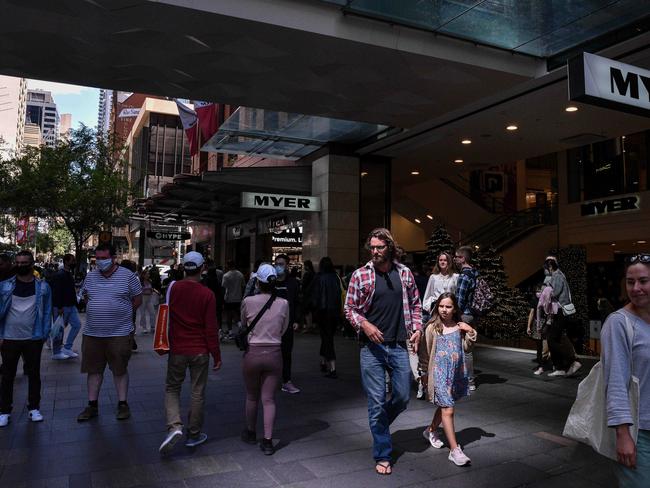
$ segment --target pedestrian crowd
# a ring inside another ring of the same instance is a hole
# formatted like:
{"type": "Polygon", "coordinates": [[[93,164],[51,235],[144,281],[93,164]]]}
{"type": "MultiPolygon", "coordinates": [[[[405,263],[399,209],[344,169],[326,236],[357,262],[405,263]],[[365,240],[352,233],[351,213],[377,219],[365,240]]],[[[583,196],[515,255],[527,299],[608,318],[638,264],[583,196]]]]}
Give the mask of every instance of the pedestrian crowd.
{"type": "MultiPolygon", "coordinates": [[[[349,327],[358,335],[362,386],[366,394],[375,473],[384,476],[392,474],[393,450],[390,426],[408,406],[412,384],[418,384],[418,397],[433,403],[432,419],[422,434],[433,449],[449,448],[449,461],[461,467],[472,463],[456,439],[454,423],[456,404],[476,390],[473,351],[482,309],[477,300],[482,285],[480,270],[473,265],[473,249],[466,246],[437,255],[430,277],[401,263],[402,254],[390,231],[379,227],[370,233],[365,244],[372,260],[341,276],[329,256],[321,258],[317,272],[309,261],[300,282],[292,271],[289,256],[280,253],[272,261],[259,260],[247,281],[234,262],[227,263],[225,273],[197,252],[187,252],[179,266],[162,281],[154,268],[138,273],[134,262],[117,263],[114,247],[101,243],[95,250],[96,268],[88,273],[78,292],[74,278],[75,256],[65,255],[62,268],[48,282],[35,276],[33,255],[28,251],[18,252],[8,274],[4,256],[0,256],[0,328],[2,372],[0,391],[0,428],[9,425],[13,404],[13,385],[20,357],[28,380],[28,418],[35,422],[44,421],[40,409],[40,367],[43,344],[51,338],[52,360],[77,358],[72,346],[80,329],[78,299],[86,304],[86,319],[81,342],[81,372],[87,375],[88,404],[76,419],[82,423],[100,415],[99,395],[107,365],[111,371],[118,400],[116,419],[127,420],[131,414],[127,400],[129,381],[128,364],[135,346],[135,333],[148,334],[163,326],[169,335],[165,395],[166,435],[158,450],[165,456],[185,434],[187,447],[195,447],[207,441],[203,431],[205,392],[211,363],[213,372],[221,369],[221,342],[232,340],[243,350],[242,374],[246,392],[241,441],[259,445],[264,455],[274,454],[273,433],[278,389],[288,394],[301,393],[292,376],[292,355],[295,332],[317,324],[320,332],[320,369],[327,378],[338,379],[334,334],[349,327]],[[181,418],[180,393],[188,370],[190,378],[190,404],[186,425],[181,418]],[[259,440],[256,426],[261,403],[263,432],[259,440]],[[161,300],[167,307],[166,319],[155,308],[161,300]]],[[[626,268],[626,285],[630,303],[608,317],[603,330],[603,365],[607,386],[607,424],[615,429],[621,486],[642,486],[650,475],[650,285],[650,255],[633,256],[626,268]],[[627,392],[631,376],[639,379],[639,402],[633,406],[627,392]],[[626,331],[622,323],[632,324],[632,338],[626,331]]],[[[582,366],[566,333],[566,322],[576,312],[567,280],[555,256],[547,256],[543,266],[545,275],[530,313],[528,331],[538,342],[536,375],[552,367],[549,376],[573,376],[582,366]]]]}

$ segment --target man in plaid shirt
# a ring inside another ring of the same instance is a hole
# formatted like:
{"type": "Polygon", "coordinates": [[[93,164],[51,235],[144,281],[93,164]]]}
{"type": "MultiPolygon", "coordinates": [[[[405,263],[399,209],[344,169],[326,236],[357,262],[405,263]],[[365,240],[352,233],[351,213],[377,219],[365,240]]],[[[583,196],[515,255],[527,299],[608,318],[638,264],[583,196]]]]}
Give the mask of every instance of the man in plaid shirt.
{"type": "Polygon", "coordinates": [[[416,354],[422,331],[422,320],[420,299],[414,278],[410,270],[395,260],[396,244],[388,229],[378,228],[370,233],[366,245],[373,259],[353,273],[348,289],[345,306],[345,313],[348,320],[358,331],[361,349],[360,356],[362,382],[368,398],[368,412],[370,429],[373,437],[373,454],[376,464],[375,469],[378,474],[389,476],[392,472],[391,460],[392,444],[389,426],[406,407],[410,398],[411,370],[406,342],[410,341],[416,354]],[[386,398],[385,380],[387,372],[391,377],[392,392],[390,399],[386,398]]]}
{"type": "MultiPolygon", "coordinates": [[[[473,252],[471,247],[467,246],[461,246],[456,250],[454,258],[455,263],[460,270],[459,276],[457,282],[456,295],[461,314],[461,320],[466,323],[474,326],[475,322],[471,305],[476,287],[476,283],[479,273],[472,265],[473,252]]],[[[469,375],[469,387],[470,391],[476,390],[476,386],[474,372],[473,352],[468,352],[464,354],[465,368],[469,375]]]]}

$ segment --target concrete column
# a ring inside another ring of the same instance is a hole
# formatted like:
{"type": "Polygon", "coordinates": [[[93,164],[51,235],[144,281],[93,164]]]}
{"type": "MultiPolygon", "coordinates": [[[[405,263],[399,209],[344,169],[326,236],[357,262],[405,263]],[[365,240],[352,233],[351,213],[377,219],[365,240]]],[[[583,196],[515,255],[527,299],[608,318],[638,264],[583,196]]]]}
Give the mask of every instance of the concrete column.
{"type": "Polygon", "coordinates": [[[311,214],[306,218],[303,233],[303,260],[312,260],[316,265],[321,257],[329,256],[336,266],[353,265],[357,264],[359,257],[359,158],[329,154],[314,161],[312,167],[312,195],[321,197],[321,212],[311,214]]]}

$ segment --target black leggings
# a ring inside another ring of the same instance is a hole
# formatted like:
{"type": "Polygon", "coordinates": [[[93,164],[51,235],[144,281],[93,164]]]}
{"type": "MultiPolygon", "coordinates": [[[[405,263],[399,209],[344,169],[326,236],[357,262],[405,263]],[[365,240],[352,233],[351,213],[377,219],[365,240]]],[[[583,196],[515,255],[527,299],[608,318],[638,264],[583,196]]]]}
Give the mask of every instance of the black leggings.
{"type": "Polygon", "coordinates": [[[336,359],[334,344],[334,338],[336,330],[339,324],[340,317],[338,311],[324,310],[317,310],[315,313],[315,320],[318,324],[321,338],[320,355],[328,361],[336,359]]]}

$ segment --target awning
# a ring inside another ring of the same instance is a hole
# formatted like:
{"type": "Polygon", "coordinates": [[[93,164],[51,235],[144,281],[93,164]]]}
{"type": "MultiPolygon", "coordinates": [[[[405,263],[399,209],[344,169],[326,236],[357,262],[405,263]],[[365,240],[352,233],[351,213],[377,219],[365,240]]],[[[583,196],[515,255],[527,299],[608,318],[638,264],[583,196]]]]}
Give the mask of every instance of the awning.
{"type": "Polygon", "coordinates": [[[248,218],[260,214],[271,214],[268,210],[241,208],[241,192],[252,192],[283,193],[301,195],[311,195],[312,167],[308,166],[236,168],[225,168],[220,171],[208,171],[199,176],[182,174],[174,177],[173,182],[164,186],[160,192],[147,199],[140,199],[135,202],[136,213],[132,218],[155,220],[171,223],[179,223],[191,221],[219,223],[248,218]]]}
{"type": "Polygon", "coordinates": [[[242,154],[284,160],[297,160],[312,153],[330,142],[353,145],[379,135],[389,130],[389,126],[338,119],[283,112],[279,112],[256,108],[239,107],[221,126],[217,132],[201,149],[202,151],[232,154],[242,154]]]}

